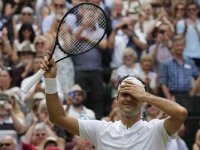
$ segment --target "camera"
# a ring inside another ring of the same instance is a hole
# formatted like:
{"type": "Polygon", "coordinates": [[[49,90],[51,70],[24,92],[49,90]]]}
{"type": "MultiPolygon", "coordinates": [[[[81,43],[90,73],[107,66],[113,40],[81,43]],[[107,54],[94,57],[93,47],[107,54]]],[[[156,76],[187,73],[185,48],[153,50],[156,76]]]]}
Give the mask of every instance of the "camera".
{"type": "Polygon", "coordinates": [[[123,24],[121,27],[121,29],[127,29],[128,28],[128,24],[123,24]]]}
{"type": "Polygon", "coordinates": [[[160,34],[164,34],[165,31],[163,30],[159,30],[159,31],[160,34]]]}

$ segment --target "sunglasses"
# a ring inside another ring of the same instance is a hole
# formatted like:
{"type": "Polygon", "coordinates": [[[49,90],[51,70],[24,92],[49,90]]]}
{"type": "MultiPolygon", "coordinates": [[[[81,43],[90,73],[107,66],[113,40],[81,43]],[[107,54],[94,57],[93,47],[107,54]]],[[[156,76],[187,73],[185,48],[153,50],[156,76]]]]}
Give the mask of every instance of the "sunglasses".
{"type": "Polygon", "coordinates": [[[176,10],[177,11],[185,11],[185,8],[181,7],[177,7],[176,10]]]}
{"type": "Polygon", "coordinates": [[[1,149],[3,147],[8,147],[12,145],[12,143],[4,143],[0,144],[1,149]]]}
{"type": "Polygon", "coordinates": [[[35,44],[38,46],[39,45],[43,46],[44,44],[44,42],[36,42],[35,44]]]}
{"type": "Polygon", "coordinates": [[[22,13],[23,16],[28,15],[26,16],[31,16],[33,14],[29,13],[22,13]]]}
{"type": "Polygon", "coordinates": [[[37,137],[42,136],[42,137],[46,136],[46,133],[37,133],[36,135],[37,137]]]}
{"type": "Polygon", "coordinates": [[[58,8],[62,8],[66,5],[62,4],[54,4],[54,7],[58,8]]]}
{"type": "Polygon", "coordinates": [[[196,8],[189,8],[186,10],[191,11],[196,11],[196,8]]]}
{"type": "Polygon", "coordinates": [[[134,56],[132,55],[124,55],[124,58],[132,58],[134,56]]]}

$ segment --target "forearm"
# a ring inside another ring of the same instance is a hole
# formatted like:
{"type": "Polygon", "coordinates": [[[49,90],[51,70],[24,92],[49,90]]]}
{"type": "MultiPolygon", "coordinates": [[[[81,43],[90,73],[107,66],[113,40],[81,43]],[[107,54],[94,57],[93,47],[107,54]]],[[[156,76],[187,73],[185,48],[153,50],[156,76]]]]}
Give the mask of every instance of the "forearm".
{"type": "Polygon", "coordinates": [[[33,131],[35,127],[35,125],[32,125],[28,130],[24,136],[23,135],[22,140],[24,143],[29,143],[27,144],[31,143],[31,139],[33,134],[33,131]]]}
{"type": "Polygon", "coordinates": [[[113,30],[110,35],[108,39],[108,47],[109,49],[113,49],[115,44],[115,34],[116,30],[113,30]]]}
{"type": "Polygon", "coordinates": [[[155,64],[157,58],[157,54],[159,47],[160,44],[158,42],[153,50],[152,55],[153,64],[155,64]]]}
{"type": "Polygon", "coordinates": [[[18,133],[23,133],[25,129],[25,128],[24,124],[23,124],[19,121],[15,115],[15,114],[12,110],[11,112],[11,116],[13,120],[14,126],[18,133]]]}
{"type": "Polygon", "coordinates": [[[193,96],[199,91],[200,87],[200,75],[196,80],[194,85],[191,91],[192,96],[193,96]]]}
{"type": "Polygon", "coordinates": [[[106,50],[107,48],[107,43],[108,45],[107,39],[103,39],[98,45],[99,48],[103,50],[106,50]]]}
{"type": "Polygon", "coordinates": [[[184,121],[187,115],[187,112],[185,108],[174,102],[170,100],[156,96],[150,94],[146,94],[143,99],[143,101],[148,103],[157,107],[167,114],[172,118],[176,120],[181,120],[181,122],[184,121]]]}
{"type": "Polygon", "coordinates": [[[59,124],[59,120],[63,120],[59,118],[61,118],[66,117],[66,113],[60,101],[57,93],[54,94],[46,94],[47,110],[48,108],[49,117],[50,121],[55,124],[59,124]]]}
{"type": "Polygon", "coordinates": [[[143,50],[147,48],[147,44],[146,44],[142,42],[135,36],[132,37],[133,42],[137,45],[136,46],[143,50]]]}

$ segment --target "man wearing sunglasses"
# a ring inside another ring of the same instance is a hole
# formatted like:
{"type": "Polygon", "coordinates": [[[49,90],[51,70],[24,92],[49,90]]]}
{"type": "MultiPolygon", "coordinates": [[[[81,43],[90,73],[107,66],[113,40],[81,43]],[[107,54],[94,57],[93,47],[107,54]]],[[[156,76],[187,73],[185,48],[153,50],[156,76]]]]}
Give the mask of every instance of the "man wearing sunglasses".
{"type": "Polygon", "coordinates": [[[198,6],[196,3],[192,2],[188,4],[186,9],[187,13],[187,18],[178,22],[177,27],[177,33],[179,34],[183,34],[185,37],[185,45],[186,43],[184,50],[184,56],[188,57],[193,59],[198,68],[200,68],[200,50],[199,52],[200,46],[200,20],[198,17],[198,6]]]}
{"type": "Polygon", "coordinates": [[[17,150],[17,142],[15,138],[9,135],[6,135],[8,136],[4,136],[3,138],[0,138],[0,150],[17,150]]]}
{"type": "Polygon", "coordinates": [[[50,31],[51,27],[51,26],[53,23],[53,21],[56,15],[62,15],[60,16],[64,15],[64,13],[66,9],[65,0],[54,0],[53,3],[53,9],[49,15],[45,17],[43,21],[42,22],[42,33],[44,33],[48,31],[50,31]]]}

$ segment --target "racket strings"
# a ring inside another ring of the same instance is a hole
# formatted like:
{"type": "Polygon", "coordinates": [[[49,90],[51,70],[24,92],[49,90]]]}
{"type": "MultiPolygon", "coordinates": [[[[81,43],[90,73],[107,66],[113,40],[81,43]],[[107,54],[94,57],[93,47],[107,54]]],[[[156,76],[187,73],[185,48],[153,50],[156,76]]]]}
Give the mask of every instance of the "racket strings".
{"type": "Polygon", "coordinates": [[[82,14],[87,14],[85,13],[90,12],[89,15],[86,16],[87,18],[82,17],[82,18],[77,21],[77,26],[72,30],[76,31],[81,24],[83,20],[84,19],[88,19],[86,20],[90,22],[90,24],[81,34],[81,36],[86,36],[89,40],[82,42],[84,41],[79,41],[76,36],[75,33],[69,33],[69,28],[68,24],[70,24],[70,22],[67,22],[67,24],[64,20],[63,23],[61,25],[58,36],[58,40],[60,44],[65,51],[66,52],[70,54],[75,54],[84,52],[91,48],[101,39],[104,34],[105,30],[107,24],[105,16],[102,11],[98,8],[94,7],[93,5],[89,6],[88,6],[85,5],[80,8],[75,10],[72,14],[75,16],[78,16],[80,12],[80,9],[82,14]],[[90,34],[87,34],[87,30],[91,29],[92,27],[101,29],[104,31],[100,32],[90,32],[90,34]]]}
{"type": "MultiPolygon", "coordinates": [[[[77,50],[80,50],[75,52],[79,53],[81,50],[82,49],[83,51],[84,46],[87,50],[89,45],[84,43],[84,44],[79,42],[79,41],[72,37],[73,39],[71,41],[73,44],[74,42],[73,47],[69,47],[67,46],[67,47],[65,46],[67,48],[68,47],[68,49],[69,49],[68,52],[71,53],[72,52],[72,48],[73,50],[75,46],[77,50]]],[[[79,9],[83,10],[82,11],[82,13],[83,13],[89,9],[91,10],[91,8],[85,7],[79,9]]],[[[83,16],[81,20],[80,18],[77,24],[80,25],[83,19],[83,16]]],[[[94,22],[93,20],[91,21],[89,20],[91,24],[94,22]]],[[[76,11],[75,14],[76,16],[78,13],[78,11],[76,11]]],[[[64,33],[66,32],[62,33],[62,34],[66,34],[64,33]]],[[[90,26],[87,27],[90,28],[90,26]]],[[[93,9],[92,11],[94,11],[93,9]]]]}

